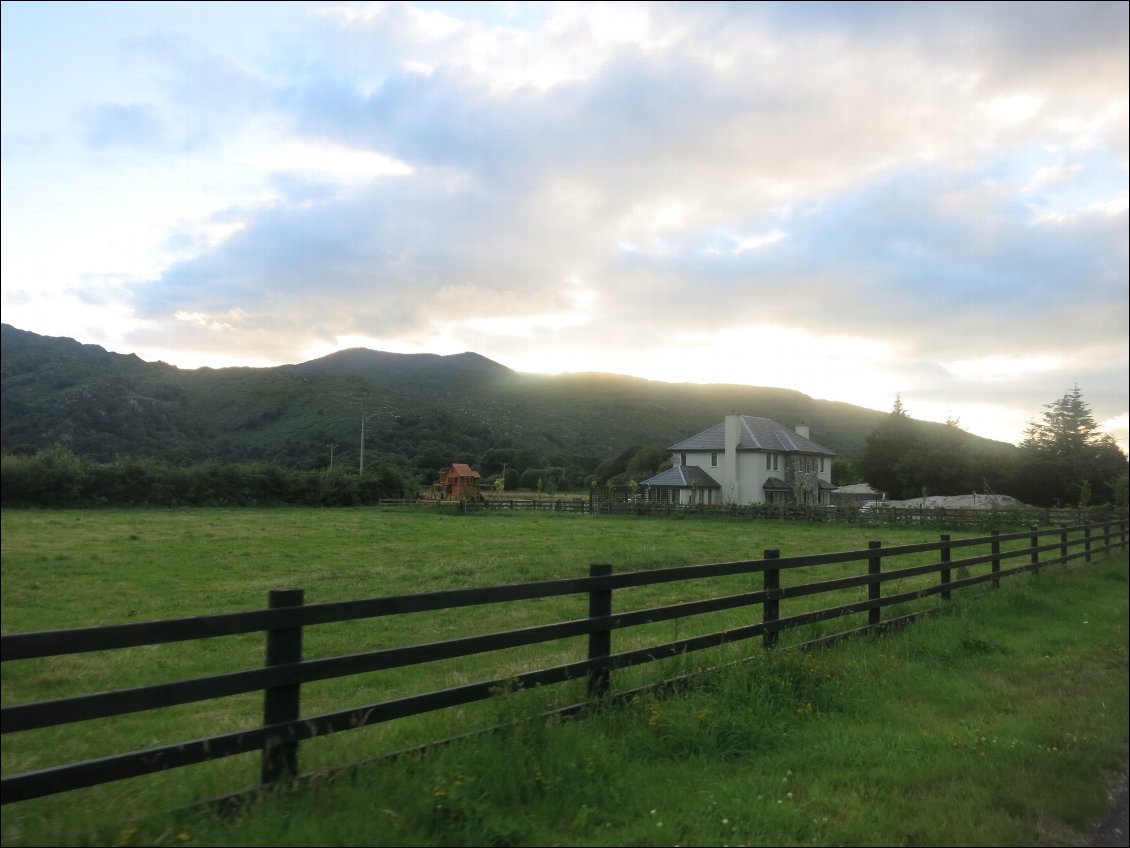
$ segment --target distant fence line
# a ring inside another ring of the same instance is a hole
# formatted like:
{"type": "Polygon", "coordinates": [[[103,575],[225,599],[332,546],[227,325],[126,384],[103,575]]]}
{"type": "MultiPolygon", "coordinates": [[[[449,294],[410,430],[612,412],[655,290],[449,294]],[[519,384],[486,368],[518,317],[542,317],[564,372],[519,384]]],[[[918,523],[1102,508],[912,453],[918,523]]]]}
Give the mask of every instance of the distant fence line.
{"type": "Polygon", "coordinates": [[[467,514],[483,512],[551,512],[602,515],[675,516],[706,516],[835,522],[874,525],[901,524],[924,524],[930,526],[997,527],[1010,526],[1054,526],[1112,520],[1122,517],[1108,507],[1080,509],[1015,506],[980,509],[958,509],[939,507],[884,507],[863,511],[857,506],[825,506],[778,504],[675,504],[641,500],[615,500],[582,496],[527,496],[507,498],[494,495],[480,500],[380,499],[376,506],[389,508],[412,507],[467,514]]]}
{"type": "Polygon", "coordinates": [[[261,752],[261,785],[270,787],[297,777],[299,744],[312,738],[492,698],[507,685],[528,688],[584,680],[589,704],[613,695],[613,677],[619,670],[758,637],[770,648],[786,630],[866,613],[866,625],[822,637],[828,639],[886,628],[934,611],[935,607],[884,620],[882,610],[937,595],[944,604],[956,590],[980,586],[998,589],[1003,578],[1127,548],[1128,521],[1121,520],[955,539],[943,534],[937,542],[886,547],[873,540],[865,550],[786,557],[778,550],[766,550],[762,559],[614,573],[610,564],[594,564],[583,577],[305,605],[303,589],[271,590],[267,610],[0,636],[0,662],[10,662],[260,632],[265,633],[265,666],[212,676],[6,706],[0,712],[3,735],[263,691],[263,719],[258,727],[2,777],[2,803],[7,804],[250,752],[261,752]],[[340,656],[303,659],[303,629],[322,624],[567,596],[588,595],[588,615],[579,619],[340,656]],[[586,659],[307,717],[300,715],[301,686],[312,682],[568,639],[586,639],[586,659]],[[761,621],[631,650],[613,652],[613,633],[627,628],[759,605],[761,621]],[[613,611],[615,591],[689,581],[710,589],[718,578],[761,574],[761,589],[640,609],[613,611]],[[846,577],[843,568],[812,582],[782,586],[781,574],[803,566],[856,565],[846,577]],[[795,598],[827,595],[832,605],[786,614],[785,606],[795,598]],[[908,579],[937,575],[908,589],[908,579]]]}

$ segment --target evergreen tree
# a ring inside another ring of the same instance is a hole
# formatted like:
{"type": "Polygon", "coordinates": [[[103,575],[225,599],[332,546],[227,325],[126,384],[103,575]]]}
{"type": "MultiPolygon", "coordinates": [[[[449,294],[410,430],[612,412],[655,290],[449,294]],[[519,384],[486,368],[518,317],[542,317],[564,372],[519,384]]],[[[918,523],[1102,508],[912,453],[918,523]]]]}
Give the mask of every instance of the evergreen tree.
{"type": "Polygon", "coordinates": [[[1080,506],[1084,499],[1092,503],[1111,503],[1117,500],[1117,480],[1127,472],[1127,458],[1109,434],[1101,433],[1079,387],[1076,385],[1059,399],[1045,405],[1042,420],[1031,422],[1021,446],[1026,455],[1023,467],[1023,477],[1026,499],[1040,505],[1080,506]]]}
{"type": "Polygon", "coordinates": [[[858,467],[868,483],[875,489],[886,492],[891,499],[902,499],[920,495],[922,485],[918,457],[920,437],[917,427],[902,402],[901,395],[897,395],[891,412],[868,436],[864,453],[858,467]]]}

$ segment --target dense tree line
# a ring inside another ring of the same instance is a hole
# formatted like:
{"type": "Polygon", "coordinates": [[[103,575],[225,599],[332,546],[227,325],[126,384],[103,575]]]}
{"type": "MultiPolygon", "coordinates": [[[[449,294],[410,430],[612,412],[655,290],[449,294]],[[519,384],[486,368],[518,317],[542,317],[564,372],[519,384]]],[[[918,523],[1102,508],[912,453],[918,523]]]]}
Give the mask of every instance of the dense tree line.
{"type": "Polygon", "coordinates": [[[1127,505],[1127,457],[1109,434],[1101,433],[1077,386],[1061,398],[1045,406],[1043,416],[1029,425],[1026,437],[1018,448],[999,449],[993,442],[982,445],[967,439],[955,420],[947,421],[945,428],[928,428],[911,418],[899,397],[889,415],[870,434],[858,469],[863,479],[895,500],[931,495],[951,495],[975,492],[1008,494],[1026,503],[1046,507],[1085,507],[1096,504],[1127,505]]]}
{"type": "MultiPolygon", "coordinates": [[[[338,464],[334,470],[287,467],[274,461],[173,463],[146,457],[123,457],[109,463],[82,456],[60,446],[39,450],[23,444],[0,456],[0,498],[5,507],[68,508],[102,506],[232,506],[277,505],[339,506],[373,504],[382,499],[414,498],[428,489],[452,455],[450,449],[432,451],[426,464],[396,465],[375,459],[366,464],[363,476],[354,465],[338,464]]],[[[506,491],[524,490],[551,493],[586,490],[593,485],[624,484],[651,476],[671,461],[668,451],[660,446],[634,446],[603,462],[593,457],[542,456],[530,449],[491,448],[476,462],[475,457],[458,455],[454,461],[466,461],[481,472],[484,485],[506,491]]]]}
{"type": "Polygon", "coordinates": [[[0,497],[4,506],[61,508],[103,506],[228,506],[279,505],[341,506],[371,504],[387,498],[414,498],[427,489],[451,461],[465,461],[480,470],[484,484],[493,488],[501,478],[503,491],[523,490],[545,492],[586,491],[590,486],[638,480],[655,473],[670,458],[665,449],[656,446],[632,448],[603,463],[593,457],[541,456],[535,450],[494,448],[485,451],[478,462],[473,455],[453,454],[450,448],[437,446],[411,465],[389,463],[375,457],[366,463],[363,476],[355,464],[339,462],[333,470],[290,467],[272,460],[235,462],[216,460],[174,463],[147,457],[122,457],[109,462],[78,455],[61,445],[39,450],[20,444],[0,457],[0,497]]]}
{"type": "Polygon", "coordinates": [[[0,456],[0,499],[5,507],[33,507],[64,508],[107,506],[121,507],[144,506],[164,507],[187,506],[344,506],[374,504],[383,498],[415,497],[418,487],[415,480],[389,465],[377,464],[365,468],[365,474],[291,469],[268,463],[231,463],[209,462],[183,466],[146,458],[127,458],[107,464],[78,456],[60,446],[36,452],[17,451],[0,456]]]}
{"type": "MultiPolygon", "coordinates": [[[[418,496],[450,462],[465,462],[480,471],[485,486],[506,491],[526,490],[552,494],[641,481],[670,466],[671,454],[662,444],[634,445],[609,458],[542,453],[526,447],[492,447],[477,451],[425,440],[420,453],[391,462],[387,442],[367,454],[363,474],[349,461],[328,469],[282,463],[277,456],[253,461],[172,462],[140,456],[100,461],[58,446],[38,450],[28,445],[18,445],[0,457],[0,496],[5,507],[310,505],[333,506],[373,504],[382,499],[418,496]]],[[[1110,435],[1100,433],[1078,386],[1045,408],[1019,447],[969,437],[954,420],[944,426],[914,421],[898,397],[891,412],[871,432],[859,462],[840,457],[832,464],[833,482],[838,485],[866,481],[892,499],[977,492],[1008,494],[1034,506],[1084,507],[1101,504],[1127,506],[1127,458],[1110,435]]]]}

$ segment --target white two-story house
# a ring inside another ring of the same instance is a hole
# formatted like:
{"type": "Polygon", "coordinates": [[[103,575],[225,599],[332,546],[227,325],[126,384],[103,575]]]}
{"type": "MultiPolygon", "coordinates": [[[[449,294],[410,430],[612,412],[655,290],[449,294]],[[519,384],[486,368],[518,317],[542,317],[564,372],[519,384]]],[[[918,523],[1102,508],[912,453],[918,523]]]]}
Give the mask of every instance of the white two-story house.
{"type": "Polygon", "coordinates": [[[640,494],[647,499],[682,504],[746,504],[769,503],[830,504],[831,466],[834,452],[812,441],[806,424],[790,430],[772,419],[730,413],[718,425],[670,446],[673,463],[672,467],[640,483],[640,494]]]}

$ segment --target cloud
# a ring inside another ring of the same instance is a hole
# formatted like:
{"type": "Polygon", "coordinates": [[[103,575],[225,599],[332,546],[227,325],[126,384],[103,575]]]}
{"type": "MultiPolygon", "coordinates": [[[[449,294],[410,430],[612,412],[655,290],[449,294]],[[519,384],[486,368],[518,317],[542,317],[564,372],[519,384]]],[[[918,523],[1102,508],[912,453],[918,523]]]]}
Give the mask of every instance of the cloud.
{"type": "MultiPolygon", "coordinates": [[[[394,349],[464,348],[530,363],[535,339],[545,369],[587,348],[638,373],[673,349],[702,373],[749,377],[811,391],[846,390],[853,361],[875,376],[855,394],[875,404],[899,390],[928,404],[1050,401],[1084,374],[1097,384],[1122,383],[1103,398],[1113,420],[1125,407],[1127,306],[1127,14],[1123,3],[1036,4],[522,4],[509,17],[501,7],[388,5],[285,7],[269,27],[246,26],[252,46],[189,15],[116,39],[118,61],[139,81],[84,104],[83,149],[55,148],[133,187],[137,201],[117,207],[119,239],[143,229],[150,256],[133,262],[113,301],[132,308],[138,321],[127,337],[133,345],[213,349],[228,343],[281,362],[339,339],[371,339],[394,349]],[[761,360],[757,367],[729,367],[744,356],[761,360]]],[[[9,155],[31,156],[5,139],[5,181],[9,155]]],[[[56,187],[59,208],[76,205],[56,187]]]]}
{"type": "Polygon", "coordinates": [[[890,27],[890,41],[818,35],[776,36],[775,50],[740,52],[734,46],[762,26],[756,19],[722,38],[718,52],[731,57],[720,65],[693,49],[641,49],[640,43],[684,45],[647,24],[648,37],[601,45],[604,61],[546,87],[491,84],[493,52],[481,50],[483,28],[399,7],[349,21],[384,33],[387,43],[450,50],[449,62],[429,61],[430,72],[394,71],[369,95],[349,87],[292,91],[288,99],[303,105],[298,125],[341,134],[323,146],[353,149],[370,132],[377,145],[365,155],[415,173],[410,185],[380,188],[353,202],[258,210],[250,231],[220,253],[172,270],[162,282],[159,298],[218,296],[230,307],[241,297],[327,301],[340,296],[364,299],[337,309],[378,335],[454,319],[436,293],[464,284],[486,291],[526,291],[515,315],[536,314],[564,276],[580,267],[608,289],[607,308],[665,325],[676,312],[705,330],[753,320],[771,302],[776,318],[812,326],[884,321],[889,335],[912,334],[919,348],[945,355],[971,296],[1025,318],[1049,317],[1086,335],[1093,320],[1072,322],[1073,302],[1088,301],[1065,275],[1096,264],[1094,222],[1076,222],[1074,238],[1056,237],[1016,216],[1017,195],[1032,191],[1056,169],[1057,183],[1070,182],[1083,166],[1043,165],[1023,189],[994,177],[994,158],[1005,159],[1012,127],[1031,123],[1046,106],[1044,96],[982,90],[978,67],[945,75],[905,46],[907,30],[890,27]],[[739,265],[702,259],[720,239],[732,241],[732,254],[758,253],[739,265]],[[779,245],[787,226],[790,238],[785,250],[750,250],[779,245]],[[472,55],[481,64],[475,74],[461,75],[472,55]],[[974,109],[954,108],[971,93],[974,109]]]}

